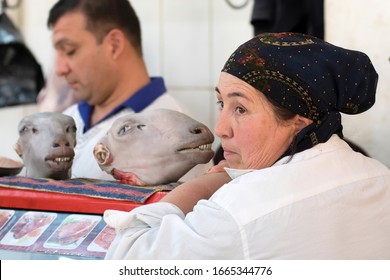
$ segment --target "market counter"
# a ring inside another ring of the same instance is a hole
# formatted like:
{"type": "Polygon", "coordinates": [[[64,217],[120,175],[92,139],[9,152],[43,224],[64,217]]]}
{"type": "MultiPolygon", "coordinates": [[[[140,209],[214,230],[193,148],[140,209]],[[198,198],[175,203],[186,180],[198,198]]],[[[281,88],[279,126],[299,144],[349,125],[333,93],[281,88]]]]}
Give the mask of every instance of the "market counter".
{"type": "Polygon", "coordinates": [[[115,231],[104,223],[102,215],[106,209],[129,211],[139,206],[159,201],[169,191],[178,184],[146,187],[124,185],[113,181],[105,181],[86,179],[74,179],[59,181],[44,178],[39,179],[17,176],[0,177],[0,259],[15,258],[22,256],[14,253],[28,252],[27,257],[36,259],[66,256],[66,257],[88,259],[102,259],[115,236],[115,231]]]}

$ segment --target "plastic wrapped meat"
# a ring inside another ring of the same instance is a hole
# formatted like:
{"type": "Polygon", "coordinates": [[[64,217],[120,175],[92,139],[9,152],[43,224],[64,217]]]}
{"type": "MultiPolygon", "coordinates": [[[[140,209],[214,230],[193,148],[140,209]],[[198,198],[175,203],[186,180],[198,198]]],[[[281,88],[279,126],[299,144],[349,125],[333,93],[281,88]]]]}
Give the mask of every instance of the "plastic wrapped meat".
{"type": "Polygon", "coordinates": [[[75,216],[67,219],[55,232],[50,238],[48,242],[58,244],[62,246],[66,246],[78,242],[83,238],[94,228],[97,223],[97,220],[86,217],[84,218],[75,216]]]}
{"type": "Polygon", "coordinates": [[[39,235],[42,231],[40,229],[51,223],[54,220],[55,216],[48,214],[39,212],[35,213],[31,212],[27,213],[20,218],[16,225],[12,228],[11,232],[13,233],[13,239],[20,239],[28,235],[31,236],[39,235]]]}

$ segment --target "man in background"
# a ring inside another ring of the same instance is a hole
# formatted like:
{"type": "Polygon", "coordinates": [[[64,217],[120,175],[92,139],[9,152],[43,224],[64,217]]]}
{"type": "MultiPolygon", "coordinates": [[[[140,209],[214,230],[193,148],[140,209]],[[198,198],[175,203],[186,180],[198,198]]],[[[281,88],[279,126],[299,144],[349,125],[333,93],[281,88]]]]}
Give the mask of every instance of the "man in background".
{"type": "Polygon", "coordinates": [[[167,91],[162,77],[150,77],[142,55],[141,34],[140,23],[136,14],[128,0],[59,0],[49,12],[48,25],[52,30],[52,40],[56,53],[55,73],[64,77],[74,92],[75,97],[81,102],[68,108],[64,113],[72,116],[75,120],[77,128],[77,145],[75,151],[76,155],[72,166],[72,178],[81,177],[112,180],[113,178],[100,169],[93,156],[93,149],[98,140],[102,137],[111,126],[114,120],[118,117],[131,112],[139,112],[159,108],[167,108],[183,112],[183,108],[167,91]]]}

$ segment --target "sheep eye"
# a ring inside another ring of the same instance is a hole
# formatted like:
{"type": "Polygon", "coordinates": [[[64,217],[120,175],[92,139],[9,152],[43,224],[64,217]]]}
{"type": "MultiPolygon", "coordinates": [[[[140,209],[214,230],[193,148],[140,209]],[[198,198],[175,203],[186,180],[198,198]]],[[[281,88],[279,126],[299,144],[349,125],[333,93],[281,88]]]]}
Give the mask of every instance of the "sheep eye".
{"type": "Polygon", "coordinates": [[[26,132],[29,130],[27,126],[23,126],[20,130],[19,132],[21,133],[25,133],[26,132]]]}
{"type": "Polygon", "coordinates": [[[32,133],[34,134],[38,133],[38,129],[34,128],[32,128],[32,133]]]}
{"type": "Polygon", "coordinates": [[[119,128],[118,135],[122,136],[123,135],[132,128],[131,126],[126,124],[127,125],[123,125],[120,129],[119,128]]]}
{"type": "Polygon", "coordinates": [[[143,128],[147,126],[145,125],[139,124],[138,126],[137,124],[137,129],[141,130],[145,129],[143,128]]]}
{"type": "Polygon", "coordinates": [[[66,132],[69,133],[70,132],[75,133],[77,130],[76,126],[69,126],[71,127],[67,127],[66,132]]]}

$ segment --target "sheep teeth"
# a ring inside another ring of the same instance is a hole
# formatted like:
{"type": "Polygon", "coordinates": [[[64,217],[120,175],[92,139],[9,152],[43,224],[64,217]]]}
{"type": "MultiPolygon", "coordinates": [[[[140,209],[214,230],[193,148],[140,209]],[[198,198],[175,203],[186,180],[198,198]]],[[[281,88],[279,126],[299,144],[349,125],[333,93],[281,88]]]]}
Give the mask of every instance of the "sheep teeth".
{"type": "Polygon", "coordinates": [[[197,148],[200,150],[210,150],[212,145],[210,144],[203,144],[205,145],[201,145],[197,148]]]}
{"type": "Polygon", "coordinates": [[[207,150],[211,150],[212,144],[210,143],[208,144],[206,144],[200,145],[196,147],[190,148],[191,147],[187,148],[183,148],[177,151],[183,151],[198,150],[203,151],[207,150]]]}
{"type": "Polygon", "coordinates": [[[70,157],[58,157],[53,160],[56,162],[69,162],[70,161],[70,157]]]}

